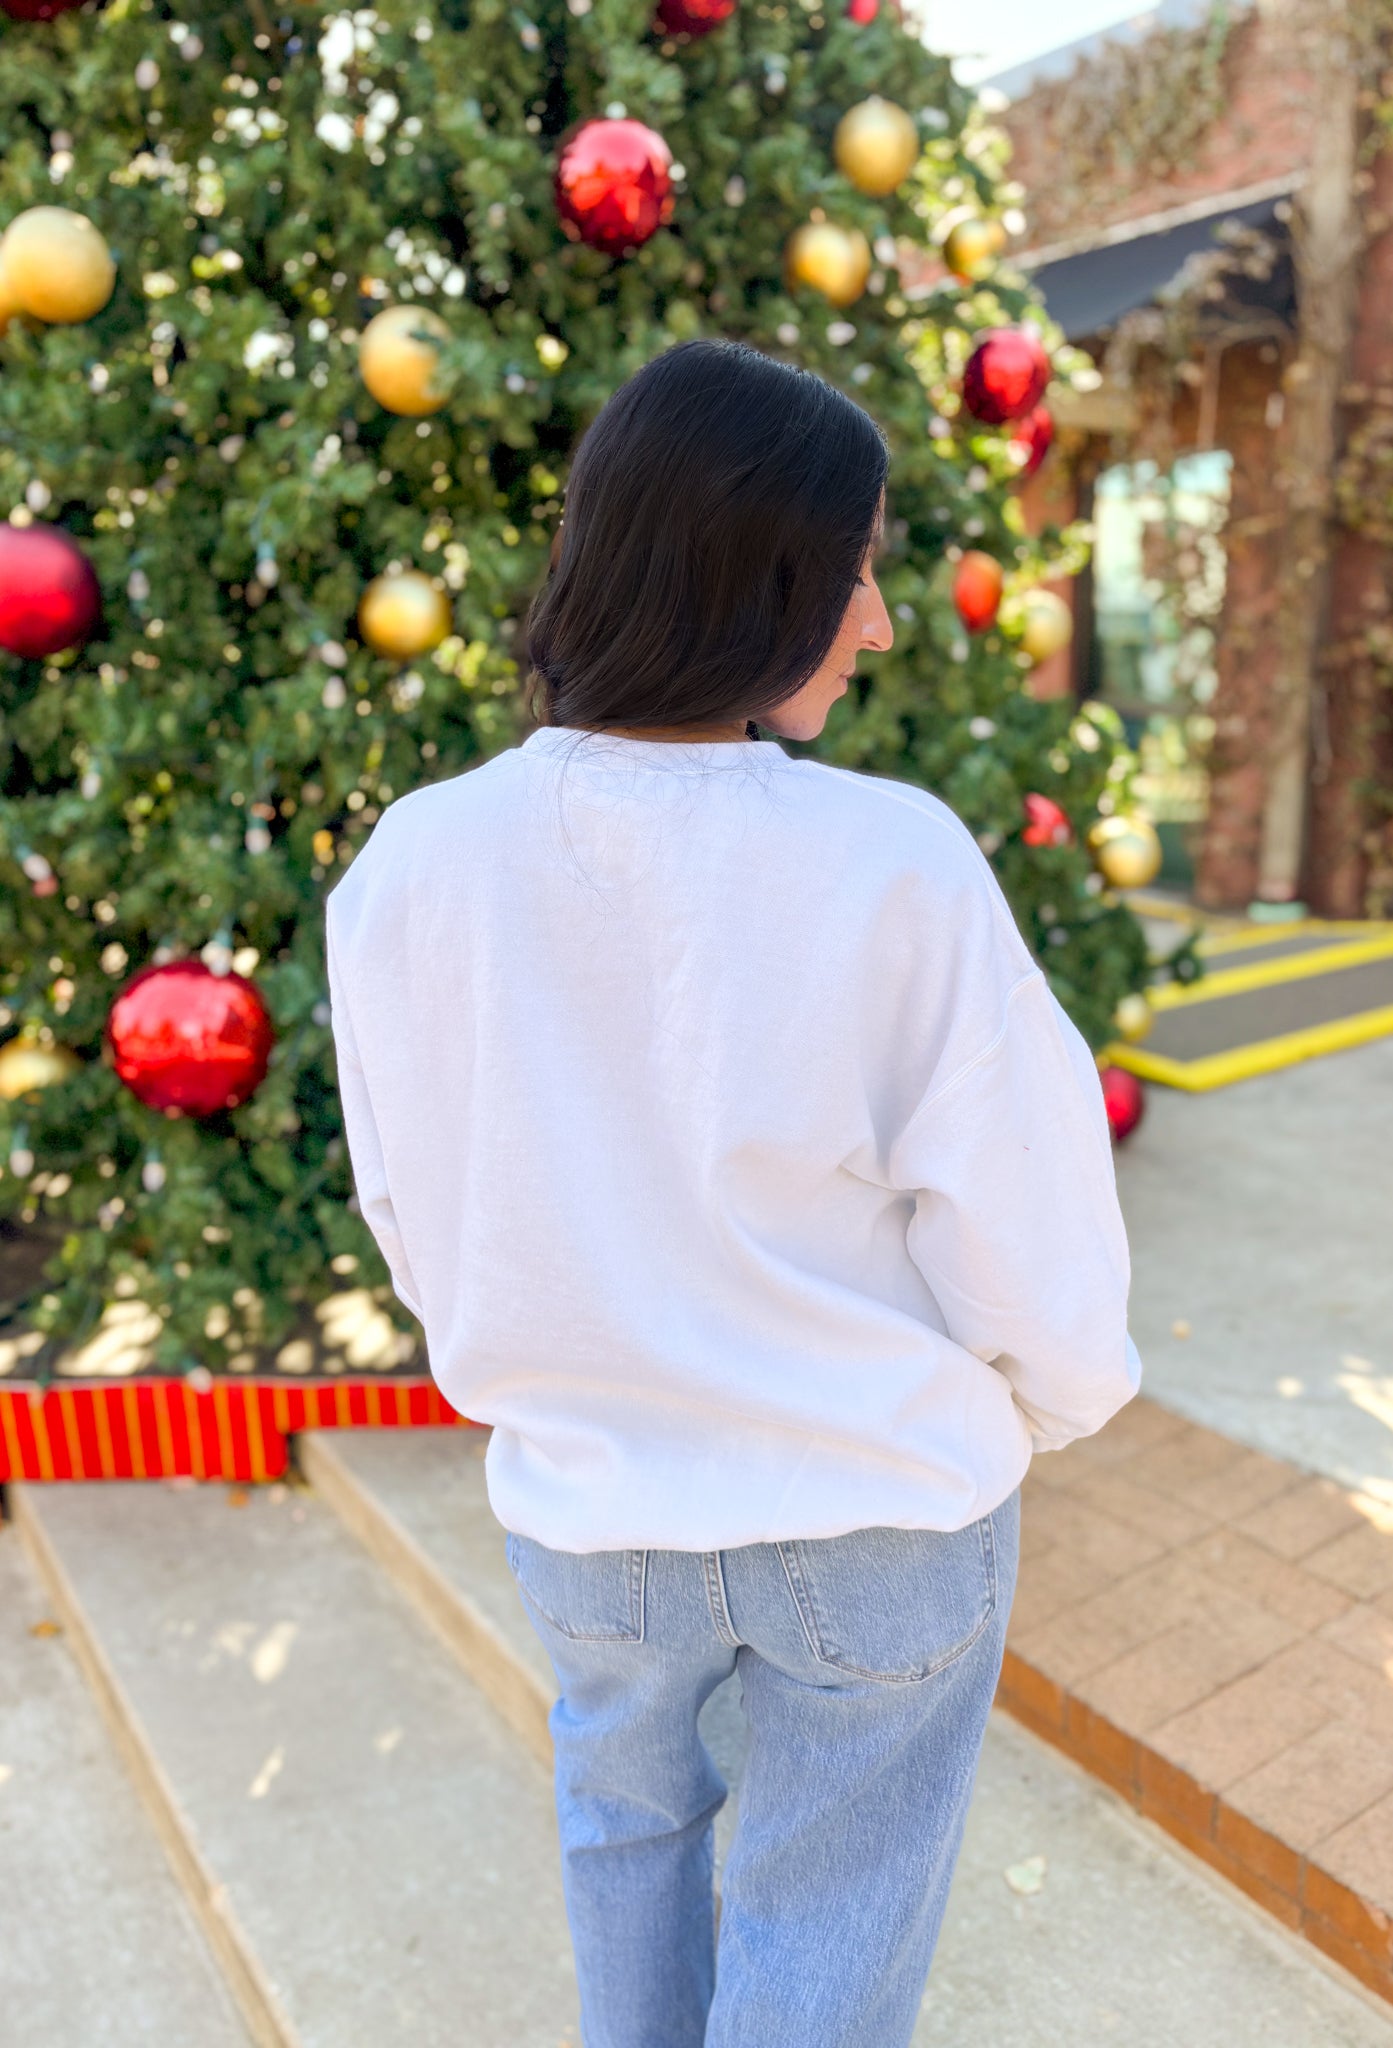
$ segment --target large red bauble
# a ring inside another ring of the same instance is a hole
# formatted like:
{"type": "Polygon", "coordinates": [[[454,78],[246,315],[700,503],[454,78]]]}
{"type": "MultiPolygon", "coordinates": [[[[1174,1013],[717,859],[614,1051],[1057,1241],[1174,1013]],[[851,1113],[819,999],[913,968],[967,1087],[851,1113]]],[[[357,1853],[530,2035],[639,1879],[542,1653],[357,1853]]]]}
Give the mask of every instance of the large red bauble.
{"type": "Polygon", "coordinates": [[[1023,807],[1028,822],[1022,834],[1023,843],[1033,847],[1052,845],[1070,845],[1074,839],[1073,827],[1067,814],[1058,803],[1040,793],[1030,792],[1023,797],[1023,807]]]}
{"type": "Polygon", "coordinates": [[[1002,593],[1004,577],[1000,563],[984,551],[970,550],[964,554],[957,567],[952,590],[954,605],[965,628],[972,633],[984,632],[995,622],[1002,593]]]}
{"type": "Polygon", "coordinates": [[[82,550],[60,529],[47,525],[18,527],[0,522],[0,648],[26,659],[42,659],[89,639],[101,615],[101,592],[93,568],[82,550]]]}
{"type": "Polygon", "coordinates": [[[1038,405],[1052,372],[1049,356],[1037,335],[1025,329],[1002,328],[990,331],[972,352],[963,375],[963,399],[968,411],[984,424],[999,425],[1022,418],[1038,405]]]}
{"type": "Polygon", "coordinates": [[[1052,417],[1047,407],[1039,405],[1018,422],[1010,438],[1011,447],[1024,451],[1025,458],[1016,476],[1023,479],[1033,475],[1041,466],[1053,443],[1054,429],[1052,417]]]}
{"type": "Polygon", "coordinates": [[[1141,1083],[1128,1069],[1107,1065],[1099,1071],[1110,1130],[1115,1144],[1124,1141],[1142,1120],[1145,1108],[1145,1098],[1141,1083]]]}
{"type": "Polygon", "coordinates": [[[737,0],[658,0],[656,22],[659,29],[670,35],[685,33],[694,38],[706,35],[734,12],[737,0]]]}
{"type": "Polygon", "coordinates": [[[24,21],[46,21],[82,5],[84,0],[0,0],[0,10],[13,19],[24,21]]]}
{"type": "Polygon", "coordinates": [[[245,1102],[264,1077],[275,1035],[261,995],[250,981],[235,973],[216,975],[198,959],[184,959],[140,970],[115,998],[107,1018],[106,1040],[117,1076],[142,1103],[167,1113],[203,1116],[245,1102]]]}
{"type": "Polygon", "coordinates": [[[555,196],[563,230],[571,240],[583,240],[606,253],[618,254],[639,246],[671,217],[674,204],[670,175],[671,153],[663,137],[637,119],[595,119],[584,122],[561,151],[555,177],[555,196]]]}

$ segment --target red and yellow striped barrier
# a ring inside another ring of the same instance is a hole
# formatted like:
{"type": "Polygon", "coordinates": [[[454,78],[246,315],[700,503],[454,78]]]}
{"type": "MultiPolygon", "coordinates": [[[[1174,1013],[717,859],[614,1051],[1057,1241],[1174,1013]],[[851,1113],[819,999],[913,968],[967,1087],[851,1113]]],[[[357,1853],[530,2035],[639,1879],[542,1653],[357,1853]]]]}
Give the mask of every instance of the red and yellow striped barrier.
{"type": "Polygon", "coordinates": [[[203,1392],[177,1377],[119,1382],[75,1382],[43,1390],[31,1383],[0,1384],[0,1479],[194,1478],[201,1480],[267,1481],[283,1474],[289,1462],[288,1435],[315,1427],[475,1426],[452,1410],[429,1378],[336,1381],[298,1386],[262,1379],[217,1380],[203,1392]]]}

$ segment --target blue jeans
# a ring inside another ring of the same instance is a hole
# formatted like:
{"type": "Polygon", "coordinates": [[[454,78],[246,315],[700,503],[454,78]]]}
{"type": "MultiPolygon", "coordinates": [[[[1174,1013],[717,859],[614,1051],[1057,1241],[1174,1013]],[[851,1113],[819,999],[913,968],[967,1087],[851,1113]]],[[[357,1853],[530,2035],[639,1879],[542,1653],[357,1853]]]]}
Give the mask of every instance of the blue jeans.
{"type": "Polygon", "coordinates": [[[707,1553],[661,1549],[566,1553],[509,1532],[506,1553],[532,1623],[552,1660],[561,1694],[551,1712],[564,1891],[580,1990],[583,2048],[905,2048],[913,2032],[942,1920],[999,1672],[1017,1572],[1020,1490],[959,1532],[872,1527],[829,1538],[760,1543],[707,1553]],[[701,1705],[736,1670],[751,1740],[715,1940],[713,1822],[728,1789],[696,1727],[701,1705]]]}

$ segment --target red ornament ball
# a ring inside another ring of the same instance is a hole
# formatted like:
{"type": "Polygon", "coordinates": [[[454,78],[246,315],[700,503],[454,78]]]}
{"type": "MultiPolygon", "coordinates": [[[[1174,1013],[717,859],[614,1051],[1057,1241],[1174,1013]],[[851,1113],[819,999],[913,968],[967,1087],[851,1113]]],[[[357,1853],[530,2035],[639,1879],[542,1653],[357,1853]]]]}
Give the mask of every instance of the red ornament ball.
{"type": "Polygon", "coordinates": [[[263,999],[253,983],[233,972],[218,976],[196,958],[141,969],[115,998],[107,1018],[106,1041],[117,1076],[143,1104],[166,1113],[199,1117],[246,1102],[264,1077],[275,1035],[263,999]]]}
{"type": "Polygon", "coordinates": [[[87,555],[60,529],[46,524],[20,527],[0,522],[0,648],[26,659],[41,659],[81,643],[92,635],[101,614],[101,591],[87,555]]]}
{"type": "Polygon", "coordinates": [[[1005,577],[1001,565],[995,558],[981,550],[969,550],[962,557],[955,574],[952,591],[954,604],[961,622],[970,633],[984,632],[996,621],[1005,577]]]}
{"type": "Polygon", "coordinates": [[[1026,329],[1003,328],[990,331],[972,352],[963,375],[963,401],[970,413],[985,424],[1000,425],[1023,418],[1037,406],[1051,377],[1050,359],[1038,336],[1026,329]]]}
{"type": "Polygon", "coordinates": [[[671,35],[684,33],[694,38],[704,36],[730,16],[735,10],[736,0],[659,0],[656,16],[656,25],[661,32],[671,35]]]}
{"type": "Polygon", "coordinates": [[[1108,1065],[1099,1071],[1109,1126],[1114,1143],[1122,1143],[1142,1121],[1145,1109],[1145,1097],[1141,1082],[1130,1070],[1108,1065]]]}
{"type": "Polygon", "coordinates": [[[1024,459],[1017,473],[1020,478],[1028,478],[1038,470],[1048,454],[1054,440],[1054,429],[1051,415],[1047,407],[1039,405],[1018,422],[1010,438],[1011,448],[1023,451],[1024,459]]]}
{"type": "Polygon", "coordinates": [[[562,148],[555,176],[555,197],[563,231],[572,240],[582,240],[606,253],[620,254],[639,246],[670,219],[674,204],[670,175],[671,153],[662,136],[635,118],[587,120],[562,148]]]}
{"type": "Polygon", "coordinates": [[[1074,839],[1073,827],[1067,814],[1057,802],[1039,793],[1031,792],[1024,796],[1023,805],[1027,823],[1022,835],[1023,843],[1033,847],[1053,845],[1062,846],[1072,844],[1074,839]]]}
{"type": "Polygon", "coordinates": [[[83,0],[0,0],[0,10],[13,19],[21,21],[46,21],[68,11],[72,11],[83,4],[83,0]]]}

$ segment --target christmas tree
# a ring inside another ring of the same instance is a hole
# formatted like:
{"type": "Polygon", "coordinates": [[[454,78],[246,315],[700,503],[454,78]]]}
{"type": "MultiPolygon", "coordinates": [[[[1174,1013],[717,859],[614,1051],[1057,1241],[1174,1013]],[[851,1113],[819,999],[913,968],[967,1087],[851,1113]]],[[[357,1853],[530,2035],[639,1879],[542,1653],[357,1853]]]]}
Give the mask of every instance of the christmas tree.
{"type": "Polygon", "coordinates": [[[158,1365],[251,1368],[348,1275],[407,1325],[354,1204],[336,1094],[323,959],[323,895],[397,793],[466,768],[525,734],[526,608],[546,571],[574,443],[612,389],[657,351],[697,332],[735,336],[841,383],[881,421],[894,448],[882,584],[897,630],[815,745],[824,758],[934,787],[978,833],[1061,999],[1096,1048],[1148,973],[1141,927],[1103,887],[1079,841],[1101,811],[1124,809],[1131,763],[1107,711],[1031,697],[1027,586],[1080,558],[1076,535],[1026,536],[1012,485],[1027,444],[961,398],[982,335],[1030,320],[1057,344],[1020,283],[991,269],[1000,169],[969,97],[885,0],[777,3],[650,0],[390,0],[342,14],[277,0],[112,0],[100,10],[53,0],[0,0],[0,388],[0,839],[1,1217],[52,1232],[56,1248],[39,1293],[0,1304],[61,1343],[82,1340],[122,1298],[156,1318],[158,1365]],[[911,305],[895,260],[959,216],[958,272],[911,305]],[[972,612],[964,548],[993,557],[1007,573],[1005,602],[972,612]]]}

